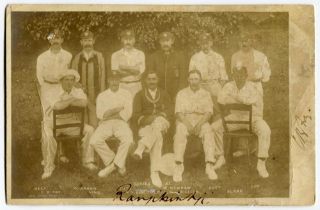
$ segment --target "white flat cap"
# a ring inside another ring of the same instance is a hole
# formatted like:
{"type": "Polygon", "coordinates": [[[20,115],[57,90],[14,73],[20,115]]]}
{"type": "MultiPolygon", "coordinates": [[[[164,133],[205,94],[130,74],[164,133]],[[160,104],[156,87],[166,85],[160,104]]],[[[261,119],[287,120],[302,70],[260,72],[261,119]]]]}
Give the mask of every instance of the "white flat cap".
{"type": "Polygon", "coordinates": [[[59,80],[60,80],[67,76],[73,76],[75,77],[75,81],[78,82],[79,82],[80,78],[80,76],[78,72],[76,70],[72,69],[69,69],[65,71],[61,74],[60,73],[59,80]]]}

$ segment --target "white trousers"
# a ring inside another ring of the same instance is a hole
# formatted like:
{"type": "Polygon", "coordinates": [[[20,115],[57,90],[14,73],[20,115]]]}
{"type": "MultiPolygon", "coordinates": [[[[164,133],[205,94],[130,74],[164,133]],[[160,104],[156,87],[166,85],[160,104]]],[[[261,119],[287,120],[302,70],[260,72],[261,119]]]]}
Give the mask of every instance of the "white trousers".
{"type": "MultiPolygon", "coordinates": [[[[176,132],[174,138],[174,149],[175,161],[183,162],[184,160],[184,155],[187,143],[187,138],[189,135],[187,128],[184,124],[177,120],[176,125],[176,132]]],[[[200,137],[202,141],[204,151],[205,155],[205,161],[208,162],[215,162],[215,142],[213,138],[213,133],[209,123],[204,123],[202,126],[198,137],[200,137]]],[[[190,115],[189,120],[192,124],[193,126],[199,121],[195,118],[200,118],[201,116],[196,117],[195,115],[190,115]]]]}
{"type": "Polygon", "coordinates": [[[138,143],[144,145],[150,152],[150,168],[151,172],[160,170],[158,166],[159,166],[161,159],[162,153],[163,137],[163,133],[165,133],[169,127],[170,125],[168,121],[163,117],[160,116],[156,118],[155,119],[151,124],[144,127],[139,130],[139,136],[141,137],[138,143]]]}
{"type": "MultiPolygon", "coordinates": [[[[41,142],[43,159],[44,171],[51,171],[55,168],[54,162],[56,154],[57,148],[57,143],[53,136],[53,127],[51,122],[44,121],[43,126],[42,138],[41,142]]],[[[89,145],[89,141],[91,136],[93,133],[94,129],[90,126],[85,124],[84,126],[83,133],[84,136],[82,140],[81,139],[82,145],[81,143],[82,149],[82,163],[89,163],[94,161],[94,152],[93,148],[89,145]]],[[[79,134],[79,128],[66,128],[64,129],[58,129],[57,132],[57,136],[62,135],[70,135],[70,136],[79,134]]]]}
{"type": "Polygon", "coordinates": [[[124,89],[128,91],[132,94],[132,98],[133,97],[135,96],[137,92],[139,92],[142,88],[141,82],[137,82],[129,83],[120,82],[120,86],[119,87],[124,89]]]}
{"type": "MultiPolygon", "coordinates": [[[[271,131],[267,123],[260,117],[254,117],[252,123],[252,127],[253,131],[258,137],[258,157],[261,158],[267,158],[270,145],[270,139],[271,131]]],[[[216,120],[212,125],[216,147],[216,155],[220,155],[224,154],[223,137],[224,128],[223,127],[222,120],[216,120]]],[[[232,131],[240,129],[247,129],[248,127],[247,125],[239,124],[240,125],[234,124],[235,125],[229,124],[228,127],[228,131],[232,131]]],[[[231,120],[241,120],[241,118],[237,115],[232,115],[227,116],[226,119],[231,120]]]]}
{"type": "Polygon", "coordinates": [[[133,141],[133,137],[132,132],[127,122],[120,120],[116,119],[114,120],[110,120],[101,122],[98,127],[93,134],[90,140],[90,144],[98,154],[106,166],[113,162],[120,168],[124,168],[128,152],[131,145],[133,141]],[[109,147],[105,141],[112,137],[112,136],[116,137],[120,142],[116,155],[109,147]]]}

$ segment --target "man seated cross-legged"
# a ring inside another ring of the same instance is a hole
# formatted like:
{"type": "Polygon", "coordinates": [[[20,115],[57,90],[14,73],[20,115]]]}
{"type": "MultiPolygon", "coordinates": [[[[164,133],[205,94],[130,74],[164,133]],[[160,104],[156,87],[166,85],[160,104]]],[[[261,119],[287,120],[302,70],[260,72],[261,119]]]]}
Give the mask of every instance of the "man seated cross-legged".
{"type": "Polygon", "coordinates": [[[133,116],[134,122],[138,124],[139,130],[139,137],[140,137],[137,148],[134,153],[134,157],[141,159],[144,151],[150,151],[150,164],[151,178],[152,184],[159,187],[163,186],[161,180],[159,176],[159,167],[161,159],[162,151],[163,140],[163,136],[167,131],[170,125],[170,119],[172,116],[172,110],[173,106],[171,102],[170,97],[167,92],[162,89],[158,88],[158,83],[159,79],[157,73],[149,71],[146,75],[145,81],[146,87],[136,94],[134,101],[133,112],[133,116]]]}

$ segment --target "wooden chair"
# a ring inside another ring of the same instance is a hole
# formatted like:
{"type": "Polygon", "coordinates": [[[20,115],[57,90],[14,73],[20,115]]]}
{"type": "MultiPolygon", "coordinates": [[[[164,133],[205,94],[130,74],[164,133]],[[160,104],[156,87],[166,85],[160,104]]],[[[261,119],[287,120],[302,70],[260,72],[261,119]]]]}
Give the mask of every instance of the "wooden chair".
{"type": "Polygon", "coordinates": [[[82,158],[81,149],[81,141],[83,137],[84,121],[84,116],[85,108],[81,107],[70,106],[65,109],[61,110],[53,110],[53,136],[55,139],[57,143],[57,163],[58,169],[60,166],[60,158],[62,150],[62,146],[63,142],[69,142],[71,141],[76,143],[79,156],[79,160],[81,163],[81,156],[82,158]],[[76,122],[64,124],[57,124],[57,116],[67,114],[71,114],[69,113],[75,114],[79,114],[80,116],[80,120],[76,122]],[[65,129],[67,128],[79,128],[79,134],[70,136],[68,135],[61,135],[57,136],[57,133],[58,129],[65,129]]]}
{"type": "Polygon", "coordinates": [[[230,167],[231,164],[233,159],[233,150],[234,142],[235,140],[239,140],[241,138],[245,138],[246,140],[246,148],[248,165],[250,168],[250,151],[249,142],[254,140],[254,139],[258,137],[252,131],[252,105],[238,104],[228,104],[224,105],[220,104],[219,105],[221,112],[221,117],[224,129],[223,140],[224,138],[224,148],[226,160],[226,161],[230,167]],[[231,110],[236,111],[246,111],[248,114],[248,120],[239,120],[235,121],[231,120],[228,120],[224,117],[228,116],[231,110]],[[232,131],[228,130],[228,125],[247,125],[249,129],[240,129],[232,131]]]}

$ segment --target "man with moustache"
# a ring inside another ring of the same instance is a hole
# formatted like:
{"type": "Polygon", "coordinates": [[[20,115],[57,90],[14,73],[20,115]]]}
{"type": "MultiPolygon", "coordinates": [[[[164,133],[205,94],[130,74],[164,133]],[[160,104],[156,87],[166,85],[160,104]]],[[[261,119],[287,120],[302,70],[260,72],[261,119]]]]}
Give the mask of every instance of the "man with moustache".
{"type": "MultiPolygon", "coordinates": [[[[57,146],[56,141],[53,136],[53,110],[63,110],[69,106],[86,107],[87,105],[87,97],[81,88],[77,88],[74,86],[76,82],[78,82],[80,78],[79,74],[74,69],[70,69],[64,71],[58,78],[60,82],[57,88],[49,90],[48,95],[45,99],[47,102],[47,107],[44,108],[48,111],[44,114],[43,132],[41,142],[41,146],[43,158],[42,164],[44,167],[44,172],[42,175],[42,179],[46,179],[50,177],[55,168],[54,162],[56,154],[57,146]]],[[[94,163],[94,152],[93,148],[89,146],[89,139],[92,134],[94,129],[90,125],[85,124],[83,129],[82,148],[82,163],[84,167],[90,170],[98,169],[94,163]]],[[[62,124],[73,123],[79,121],[77,115],[69,113],[71,114],[65,114],[57,116],[57,123],[62,124]]],[[[70,135],[70,136],[79,134],[79,128],[65,128],[57,130],[57,136],[62,135],[70,135]]],[[[64,162],[68,162],[66,156],[61,156],[60,159],[63,157],[64,162]]]]}
{"type": "Polygon", "coordinates": [[[120,36],[123,47],[118,51],[114,52],[111,57],[111,70],[120,74],[121,78],[120,83],[120,87],[129,91],[132,95],[133,98],[137,92],[141,90],[142,86],[140,81],[142,74],[145,70],[145,56],[143,52],[139,50],[134,47],[135,41],[135,33],[131,30],[128,29],[121,32],[120,36]]]}
{"type": "MultiPolygon", "coordinates": [[[[271,71],[269,63],[266,55],[259,51],[253,48],[253,40],[254,40],[252,35],[248,33],[242,33],[240,37],[239,45],[241,49],[232,55],[231,64],[231,69],[235,69],[242,66],[246,67],[248,76],[247,79],[248,81],[252,81],[254,86],[257,88],[259,94],[258,96],[261,101],[262,109],[262,115],[263,113],[263,89],[262,84],[269,81],[271,75],[271,71]]],[[[235,156],[240,156],[246,153],[243,150],[244,145],[243,141],[239,141],[239,150],[234,153],[235,156]]]]}
{"type": "Polygon", "coordinates": [[[62,48],[62,44],[64,40],[63,37],[63,33],[58,29],[54,29],[48,36],[47,38],[50,44],[50,48],[38,56],[36,66],[36,73],[37,77],[40,87],[40,98],[42,106],[43,111],[44,115],[46,111],[44,108],[49,106],[46,103],[47,93],[54,89],[57,89],[59,86],[59,76],[67,70],[70,64],[73,55],[62,48]]]}
{"type": "Polygon", "coordinates": [[[133,121],[138,124],[139,130],[139,137],[140,137],[137,148],[133,154],[136,159],[142,159],[143,152],[150,152],[150,175],[152,184],[158,187],[162,187],[162,182],[159,176],[159,167],[161,159],[162,154],[163,136],[167,131],[170,125],[170,122],[173,114],[172,111],[173,103],[172,105],[170,97],[166,91],[158,87],[159,79],[157,73],[152,71],[148,71],[145,75],[145,87],[141,91],[137,93],[134,99],[133,110],[133,121]]]}
{"type": "Polygon", "coordinates": [[[99,177],[105,177],[107,176],[117,169],[120,174],[124,175],[126,171],[125,163],[129,148],[133,142],[133,135],[128,123],[128,121],[131,117],[132,113],[132,105],[133,101],[132,96],[127,90],[119,88],[120,76],[116,71],[108,77],[109,88],[98,95],[96,111],[97,117],[100,121],[90,140],[90,144],[98,154],[102,160],[105,166],[98,174],[99,177]],[[109,148],[105,141],[109,139],[113,136],[116,137],[120,142],[116,154],[109,148]]]}
{"type": "Polygon", "coordinates": [[[212,130],[209,124],[209,120],[213,112],[212,106],[213,105],[210,93],[201,87],[201,73],[197,70],[193,70],[189,72],[188,82],[189,80],[189,87],[187,87],[178,92],[176,99],[175,109],[176,119],[176,132],[174,138],[174,148],[175,164],[173,178],[173,182],[181,182],[184,169],[184,155],[187,143],[187,137],[193,135],[201,138],[205,155],[206,169],[206,173],[211,181],[218,178],[218,177],[215,171],[215,143],[212,130]]]}
{"type": "Polygon", "coordinates": [[[211,94],[214,105],[214,109],[217,110],[217,104],[216,102],[218,94],[224,84],[227,82],[228,78],[225,67],[225,62],[222,56],[216,52],[212,50],[213,42],[211,35],[208,33],[202,33],[199,38],[199,44],[202,50],[192,56],[190,62],[189,67],[189,71],[196,70],[200,71],[202,76],[201,87],[210,92],[211,94]]]}
{"type": "MultiPolygon", "coordinates": [[[[267,123],[263,119],[263,105],[261,100],[259,99],[260,95],[259,91],[254,83],[254,82],[247,80],[248,75],[246,67],[237,67],[233,69],[233,75],[232,73],[233,80],[225,85],[219,94],[218,99],[219,104],[230,104],[237,103],[249,105],[252,105],[252,127],[253,131],[258,137],[258,155],[257,170],[259,174],[262,178],[267,178],[269,174],[266,168],[266,161],[268,157],[268,152],[270,145],[270,141],[271,131],[267,123]]],[[[223,135],[224,129],[222,124],[222,120],[217,120],[212,125],[215,140],[217,147],[223,148],[223,135]]],[[[237,121],[249,118],[248,117],[248,113],[241,111],[231,111],[229,115],[225,117],[226,120],[237,121]]],[[[241,129],[246,129],[249,127],[247,125],[235,124],[233,125],[228,125],[228,130],[231,131],[241,129]]],[[[223,149],[221,149],[222,153],[219,155],[223,155],[223,149]]]]}
{"type": "Polygon", "coordinates": [[[96,115],[96,111],[95,104],[97,95],[101,92],[105,90],[106,76],[105,67],[105,63],[103,55],[99,52],[94,49],[94,45],[95,41],[94,34],[90,31],[86,31],[81,34],[81,40],[80,42],[82,46],[82,51],[77,54],[74,58],[72,62],[72,68],[78,70],[80,77],[80,83],[87,93],[88,97],[88,110],[86,116],[88,123],[94,127],[97,127],[98,121],[96,115]]]}
{"type": "Polygon", "coordinates": [[[187,68],[184,57],[182,53],[174,49],[173,46],[175,39],[174,35],[170,32],[162,32],[159,37],[159,41],[161,48],[151,55],[149,62],[147,64],[149,70],[156,71],[159,76],[159,87],[167,91],[173,101],[178,91],[183,88],[187,86],[187,80],[186,76],[187,72],[187,68]]]}

